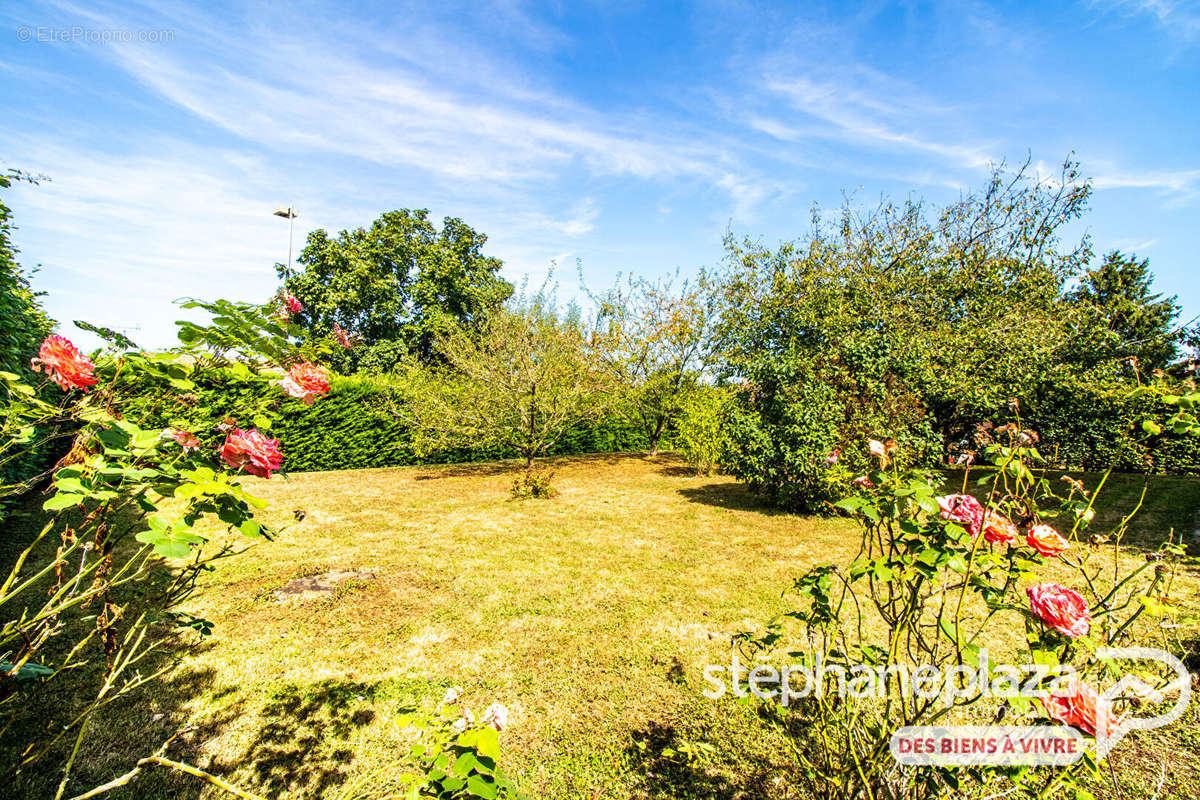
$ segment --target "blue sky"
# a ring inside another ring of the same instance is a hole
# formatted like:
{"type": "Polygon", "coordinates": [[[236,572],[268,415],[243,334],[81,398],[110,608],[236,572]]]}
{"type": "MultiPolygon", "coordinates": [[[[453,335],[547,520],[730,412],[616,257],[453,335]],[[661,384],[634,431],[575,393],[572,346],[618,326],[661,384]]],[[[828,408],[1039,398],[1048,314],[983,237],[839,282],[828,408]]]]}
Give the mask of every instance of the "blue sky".
{"type": "Polygon", "coordinates": [[[1160,291],[1181,296],[1188,317],[1200,312],[1196,255],[1200,247],[1200,4],[1165,0],[1040,3],[781,4],[588,2],[350,3],[65,3],[32,1],[0,8],[0,157],[5,165],[48,175],[50,181],[13,193],[17,245],[65,333],[87,343],[70,319],[130,328],[143,345],[164,345],[173,340],[174,297],[193,296],[264,300],[275,287],[272,264],[287,257],[287,223],[269,213],[278,204],[298,207],[297,245],[309,229],[356,227],[395,207],[428,207],[435,217],[458,215],[490,236],[487,252],[504,259],[508,278],[540,280],[551,261],[559,262],[560,297],[577,293],[576,258],[590,287],[603,288],[621,271],[657,274],[718,264],[725,229],[773,243],[805,232],[813,203],[873,205],[883,195],[947,202],[984,180],[990,162],[1032,160],[1048,173],[1072,150],[1097,188],[1085,228],[1099,251],[1118,248],[1150,258],[1160,291]]]}

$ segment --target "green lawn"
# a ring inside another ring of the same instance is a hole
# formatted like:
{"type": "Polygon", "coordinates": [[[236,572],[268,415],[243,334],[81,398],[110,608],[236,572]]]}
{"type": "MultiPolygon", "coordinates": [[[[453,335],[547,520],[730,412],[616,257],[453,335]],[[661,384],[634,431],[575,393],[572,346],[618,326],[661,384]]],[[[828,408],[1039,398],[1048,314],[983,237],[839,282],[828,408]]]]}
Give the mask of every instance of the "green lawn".
{"type": "MultiPolygon", "coordinates": [[[[556,460],[558,497],[549,501],[508,501],[513,464],[427,467],[303,474],[252,484],[271,503],[268,518],[283,525],[297,509],[307,512],[278,538],[224,563],[200,585],[190,609],[216,623],[212,639],[180,661],[165,684],[99,719],[73,785],[81,789],[111,779],[185,725],[195,726],[170,753],[268,797],[384,797],[408,734],[396,719],[405,708],[435,701],[449,685],[463,686],[465,703],[479,710],[495,700],[509,704],[513,718],[503,737],[508,770],[532,798],[719,797],[793,797],[785,753],[741,705],[703,699],[702,665],[729,658],[729,634],[757,627],[783,607],[780,593],[808,564],[852,556],[858,537],[848,522],[773,513],[728,477],[695,477],[673,457],[598,456],[556,460]],[[376,579],[349,582],[333,596],[307,603],[279,601],[274,592],[294,577],[347,569],[371,570],[376,579]],[[718,751],[694,764],[661,753],[688,741],[712,743],[718,751]]],[[[1131,541],[1143,547],[1168,526],[1191,530],[1200,500],[1200,480],[1156,479],[1131,541]]],[[[1191,722],[1172,737],[1137,740],[1122,757],[1146,776],[1129,796],[1151,796],[1162,749],[1197,747],[1195,708],[1191,722]]],[[[194,778],[152,770],[118,796],[144,798],[218,796],[194,778]]],[[[1182,759],[1158,796],[1196,796],[1196,767],[1182,759]]],[[[1118,475],[1109,497],[1135,501],[1143,479],[1118,475]]],[[[1194,603],[1198,581],[1188,578],[1186,592],[1194,603]]],[[[31,792],[46,776],[24,776],[31,792]]]]}

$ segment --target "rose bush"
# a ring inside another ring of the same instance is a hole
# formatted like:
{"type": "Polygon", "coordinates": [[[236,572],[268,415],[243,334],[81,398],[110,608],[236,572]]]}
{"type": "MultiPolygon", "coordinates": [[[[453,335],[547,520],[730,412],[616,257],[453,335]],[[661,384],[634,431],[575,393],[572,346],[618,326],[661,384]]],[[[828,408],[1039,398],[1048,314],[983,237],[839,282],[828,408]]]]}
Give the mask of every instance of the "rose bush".
{"type": "MultiPolygon", "coordinates": [[[[285,467],[288,455],[262,430],[270,423],[252,408],[234,409],[238,416],[255,419],[255,427],[240,428],[231,417],[205,427],[142,427],[125,416],[131,388],[153,382],[187,396],[208,373],[236,368],[252,375],[271,369],[285,370],[274,391],[311,403],[329,391],[329,373],[295,344],[300,330],[276,317],[276,307],[190,301],[185,306],[209,311],[212,324],[180,323],[181,346],[162,354],[137,351],[124,339],[110,338],[108,348],[86,357],[62,335],[48,336],[31,359],[31,366],[64,392],[50,395],[11,372],[0,372],[0,463],[59,439],[70,439],[70,452],[50,471],[43,526],[31,535],[0,585],[0,728],[5,731],[0,757],[10,775],[29,771],[33,765],[49,761],[59,773],[55,798],[77,794],[72,768],[89,743],[89,721],[102,708],[164,674],[173,665],[165,651],[185,649],[213,631],[211,623],[184,610],[197,577],[216,563],[280,532],[256,516],[266,506],[240,483],[241,472],[268,480],[285,467]],[[213,522],[233,535],[213,537],[213,522]]],[[[490,734],[471,729],[445,747],[457,756],[470,750],[476,758],[460,786],[455,780],[465,767],[457,761],[438,774],[439,794],[426,768],[443,770],[440,756],[427,763],[412,755],[409,763],[422,769],[413,785],[425,796],[494,798],[508,785],[495,769],[496,733],[508,720],[502,705],[487,712],[490,734]]],[[[155,752],[88,796],[124,785],[151,764],[184,770],[226,791],[237,791],[217,777],[162,756],[172,737],[155,752]]],[[[0,487],[0,497],[26,489],[23,485],[0,487]]]]}
{"type": "Polygon", "coordinates": [[[815,798],[923,798],[949,796],[1051,797],[1075,787],[1086,798],[1106,752],[1092,747],[1075,764],[1054,767],[900,766],[889,754],[890,735],[901,726],[1054,722],[1071,726],[1088,736],[1106,735],[1114,729],[1122,705],[1167,699],[1183,688],[1156,662],[1142,663],[1134,674],[1157,685],[1138,696],[1121,695],[1109,703],[1095,687],[1121,676],[1113,662],[1095,656],[1099,647],[1138,644],[1184,654],[1181,623],[1186,621],[1171,596],[1172,576],[1181,563],[1191,562],[1179,540],[1168,540],[1138,563],[1123,556],[1122,543],[1132,512],[1105,535],[1088,536],[1098,491],[1069,476],[1057,482],[1036,471],[1042,461],[1035,434],[1014,423],[983,455],[992,465],[977,479],[978,491],[966,492],[972,470],[963,473],[963,489],[946,495],[938,491],[941,474],[902,468],[882,441],[864,449],[876,466],[854,483],[855,492],[831,505],[856,521],[861,534],[857,554],[850,562],[819,564],[793,582],[796,605],[768,624],[765,632],[740,634],[733,640],[746,661],[768,664],[782,653],[810,670],[833,666],[853,676],[866,669],[883,678],[880,695],[847,695],[828,682],[782,702],[781,691],[747,699],[788,739],[805,789],[815,798]],[[994,689],[1006,665],[1040,665],[1047,670],[1032,681],[1038,696],[994,689]],[[953,678],[934,698],[907,690],[898,675],[929,667],[953,678]],[[964,677],[979,672],[986,687],[964,677]]]}

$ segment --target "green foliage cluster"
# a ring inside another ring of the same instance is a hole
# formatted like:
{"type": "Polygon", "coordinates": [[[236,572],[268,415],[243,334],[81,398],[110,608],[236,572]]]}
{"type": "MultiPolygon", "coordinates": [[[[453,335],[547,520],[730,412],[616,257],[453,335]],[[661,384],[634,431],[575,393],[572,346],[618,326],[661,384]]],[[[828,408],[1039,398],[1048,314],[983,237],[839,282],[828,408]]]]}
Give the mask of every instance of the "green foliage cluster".
{"type": "MultiPolygon", "coordinates": [[[[500,444],[446,447],[422,454],[415,445],[411,429],[395,412],[402,401],[394,383],[386,377],[364,375],[331,378],[331,392],[311,407],[289,397],[271,383],[280,376],[255,373],[243,365],[232,364],[221,370],[208,370],[194,381],[194,388],[183,393],[156,381],[126,388],[137,396],[123,408],[123,413],[147,426],[176,426],[196,433],[206,445],[216,446],[220,437],[215,428],[230,417],[243,427],[256,427],[279,439],[286,471],[333,470],[398,466],[428,463],[454,463],[512,458],[520,453],[500,444]]],[[[569,430],[547,453],[557,455],[638,450],[647,447],[646,433],[637,425],[614,416],[569,430]]]]}
{"type": "MultiPolygon", "coordinates": [[[[10,237],[14,228],[10,209],[0,194],[0,370],[20,376],[31,382],[30,358],[37,353],[40,342],[53,331],[54,323],[40,306],[40,293],[33,290],[28,277],[17,261],[17,250],[10,237]]],[[[45,472],[62,453],[61,448],[49,446],[32,451],[24,451],[0,462],[0,487],[23,485],[45,472]]],[[[11,170],[0,174],[0,190],[8,191],[14,182],[34,180],[23,173],[11,170]]],[[[4,507],[0,504],[0,520],[4,514],[4,507]]],[[[52,387],[46,393],[53,393],[57,390],[52,387]]]]}
{"type": "Polygon", "coordinates": [[[685,396],[677,424],[677,446],[687,461],[700,475],[711,475],[718,466],[727,460],[726,456],[730,446],[727,421],[733,408],[731,392],[723,387],[698,387],[685,396]]]}
{"type": "Polygon", "coordinates": [[[1047,458],[1060,465],[1093,471],[1144,472],[1156,474],[1200,475],[1200,437],[1173,435],[1168,422],[1175,410],[1170,400],[1178,397],[1178,391],[1159,385],[1135,391],[1120,383],[1097,384],[1081,381],[1057,383],[1046,387],[1021,411],[1026,424],[1040,433],[1043,443],[1041,450],[1047,458]]]}
{"type": "Polygon", "coordinates": [[[549,499],[557,496],[557,491],[551,484],[554,475],[553,471],[543,472],[536,472],[526,471],[514,480],[510,488],[510,497],[515,500],[536,499],[549,499]]]}
{"type": "Polygon", "coordinates": [[[995,419],[1016,399],[1021,409],[1037,413],[1026,420],[1059,446],[1063,462],[1073,466],[1186,472],[1191,451],[1177,452],[1178,444],[1139,443],[1139,423],[1149,401],[1121,399],[1122,359],[1136,352],[1157,363],[1175,352],[1170,327],[1179,307],[1150,293],[1147,266],[1114,254],[1099,268],[1088,270],[1092,255],[1088,239],[1064,244],[1061,233],[1084,212],[1090,188],[1069,161],[1058,178],[1049,182],[1023,168],[1010,173],[998,168],[984,188],[932,214],[919,202],[886,203],[865,215],[848,204],[834,224],[816,213],[808,236],[770,249],[754,241],[727,241],[728,265],[720,330],[721,352],[730,378],[743,380],[730,416],[729,470],[782,507],[813,510],[845,492],[844,482],[866,467],[849,456],[832,469],[825,459],[837,448],[852,454],[865,438],[894,439],[904,462],[935,467],[985,420],[995,419]]]}
{"type": "Polygon", "coordinates": [[[335,237],[320,229],[311,233],[298,259],[299,271],[290,274],[282,264],[277,267],[287,289],[304,307],[296,317],[308,340],[319,340],[332,344],[327,361],[337,372],[389,372],[406,354],[429,359],[436,338],[460,327],[471,327],[481,315],[510,297],[513,287],[499,275],[501,260],[481,254],[488,237],[456,218],[445,218],[440,230],[429,220],[427,209],[401,209],[383,214],[368,227],[340,231],[335,237]],[[354,348],[337,345],[338,330],[356,341],[354,348]]]}

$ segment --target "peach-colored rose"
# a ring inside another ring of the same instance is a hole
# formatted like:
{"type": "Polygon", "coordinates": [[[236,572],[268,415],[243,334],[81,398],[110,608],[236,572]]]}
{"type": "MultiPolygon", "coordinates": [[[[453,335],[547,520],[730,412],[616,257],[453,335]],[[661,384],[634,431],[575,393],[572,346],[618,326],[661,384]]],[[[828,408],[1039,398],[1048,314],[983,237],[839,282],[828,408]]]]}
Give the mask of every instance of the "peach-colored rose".
{"type": "Polygon", "coordinates": [[[229,434],[221,451],[222,458],[232,469],[243,467],[251,474],[268,479],[272,472],[280,469],[283,457],[278,445],[280,441],[264,437],[257,429],[244,430],[238,429],[229,434]]]}
{"type": "Polygon", "coordinates": [[[1075,727],[1090,735],[1108,736],[1116,723],[1109,702],[1099,696],[1095,689],[1076,678],[1064,692],[1039,698],[1048,715],[1055,721],[1075,727]]]}
{"type": "Polygon", "coordinates": [[[41,344],[38,356],[31,359],[31,368],[37,371],[43,371],[50,376],[50,379],[65,390],[80,388],[85,390],[98,382],[93,373],[94,365],[88,358],[82,355],[70,341],[60,335],[50,335],[41,344]]]}
{"type": "Polygon", "coordinates": [[[1074,638],[1087,634],[1090,630],[1091,614],[1086,600],[1075,590],[1051,582],[1028,587],[1026,591],[1033,615],[1043,623],[1066,636],[1074,638]]]}
{"type": "Polygon", "coordinates": [[[1045,556],[1059,556],[1069,548],[1069,542],[1049,525],[1040,524],[1034,526],[1027,532],[1026,540],[1030,547],[1045,556]]]}
{"type": "Polygon", "coordinates": [[[989,510],[984,514],[983,529],[983,534],[986,541],[997,544],[1009,543],[1015,540],[1019,534],[1017,527],[1007,518],[995,512],[989,510]]]}
{"type": "Polygon", "coordinates": [[[964,527],[974,536],[978,535],[982,527],[984,515],[984,509],[980,503],[975,497],[965,494],[953,494],[936,498],[943,518],[958,523],[964,527]]]}
{"type": "Polygon", "coordinates": [[[306,405],[311,405],[315,399],[330,391],[330,386],[328,372],[324,367],[307,362],[302,362],[292,366],[284,378],[277,382],[289,396],[302,400],[306,405]]]}

